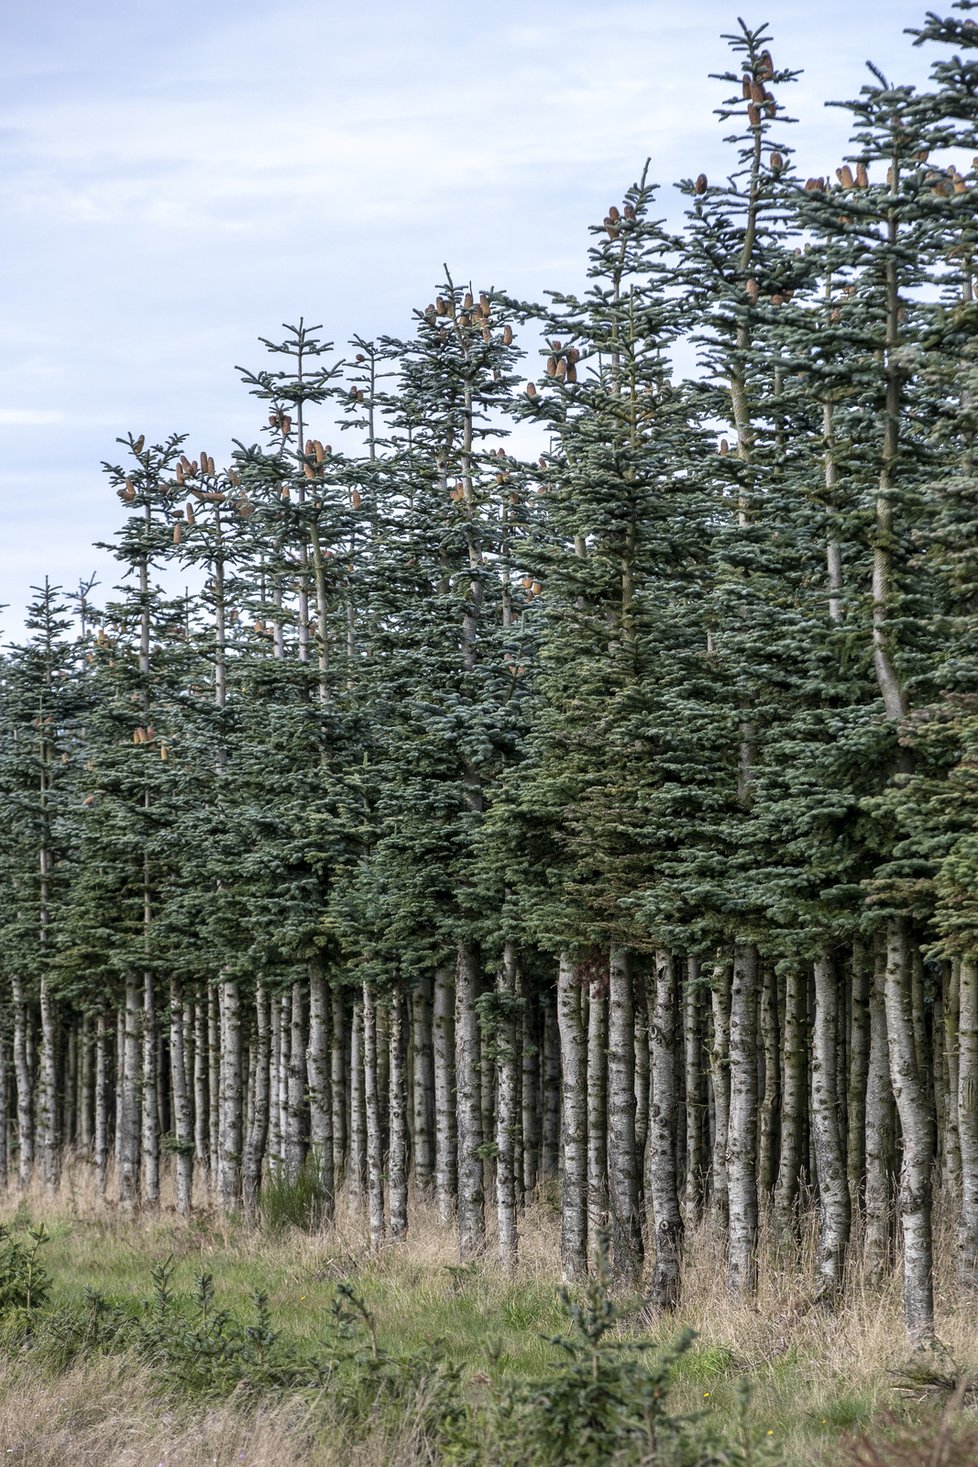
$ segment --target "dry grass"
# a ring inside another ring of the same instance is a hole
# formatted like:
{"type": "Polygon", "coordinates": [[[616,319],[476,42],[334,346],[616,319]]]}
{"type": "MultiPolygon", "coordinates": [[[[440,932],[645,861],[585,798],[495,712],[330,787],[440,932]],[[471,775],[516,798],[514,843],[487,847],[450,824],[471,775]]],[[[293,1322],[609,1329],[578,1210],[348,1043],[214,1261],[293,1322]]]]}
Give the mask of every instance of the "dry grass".
{"type": "MultiPolygon", "coordinates": [[[[412,1207],[410,1240],[371,1256],[364,1215],[343,1202],[335,1226],[312,1234],[291,1230],[270,1235],[206,1212],[188,1222],[177,1217],[168,1197],[159,1212],[127,1219],[97,1197],[87,1166],[70,1166],[60,1196],[0,1197],[0,1221],[24,1214],[44,1219],[53,1234],[47,1261],[63,1298],[78,1297],[87,1285],[115,1297],[146,1297],[151,1266],[171,1253],[178,1261],[178,1282],[187,1287],[197,1272],[210,1270],[232,1306],[260,1287],[270,1294],[276,1322],[299,1336],[316,1334],[337,1281],[352,1278],[376,1314],[380,1336],[392,1348],[416,1349],[437,1336],[470,1381],[486,1369],[488,1343],[495,1340],[505,1370],[540,1376],[555,1354],[541,1337],[560,1330],[558,1220],[553,1198],[537,1202],[523,1218],[520,1267],[512,1279],[489,1256],[477,1266],[459,1270],[455,1242],[423,1202],[412,1207]]],[[[857,1434],[887,1409],[908,1410],[907,1401],[895,1393],[896,1370],[906,1359],[898,1274],[877,1287],[853,1277],[842,1307],[830,1313],[817,1303],[815,1218],[810,1218],[797,1245],[787,1246],[766,1226],[762,1240],[759,1293],[750,1304],[728,1298],[722,1247],[706,1226],[689,1238],[683,1309],[667,1319],[648,1318],[636,1300],[632,1324],[667,1342],[685,1325],[697,1330],[698,1342],[678,1367],[674,1394],[677,1409],[714,1408],[724,1419],[736,1417],[738,1381],[747,1376],[752,1386],[751,1420],[792,1465],[828,1461],[845,1433],[857,1434]]],[[[196,1414],[156,1401],[146,1375],[115,1360],[84,1364],[57,1380],[32,1379],[24,1362],[13,1362],[0,1377],[0,1442],[5,1460],[114,1467],[217,1463],[307,1467],[421,1461],[409,1422],[393,1441],[381,1433],[358,1444],[343,1440],[337,1428],[322,1430],[324,1403],[295,1400],[249,1412],[238,1402],[196,1414]]],[[[952,1218],[937,1209],[939,1337],[959,1369],[978,1381],[978,1355],[973,1306],[954,1289],[952,1218]]],[[[944,1400],[923,1390],[911,1410],[938,1413],[944,1400]]]]}

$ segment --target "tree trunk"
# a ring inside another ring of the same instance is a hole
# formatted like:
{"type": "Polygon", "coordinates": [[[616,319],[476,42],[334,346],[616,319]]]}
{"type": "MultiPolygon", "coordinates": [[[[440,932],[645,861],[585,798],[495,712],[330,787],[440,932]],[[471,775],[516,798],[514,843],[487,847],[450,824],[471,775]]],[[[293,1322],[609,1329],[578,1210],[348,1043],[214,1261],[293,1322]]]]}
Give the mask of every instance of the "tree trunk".
{"type": "Polygon", "coordinates": [[[780,1062],[781,1047],[777,980],[772,964],[766,961],[762,966],[760,1009],[760,1021],[763,1063],[763,1095],[760,1107],[759,1165],[759,1187],[766,1197],[772,1197],[776,1184],[778,1167],[782,1080],[780,1062]]]}
{"type": "Polygon", "coordinates": [[[141,1063],[140,1046],[142,1013],[141,1006],[141,986],[135,978],[128,977],[125,984],[123,1060],[118,1110],[118,1192],[119,1202],[124,1212],[132,1213],[139,1203],[140,1171],[139,1165],[141,1109],[141,1063]]]}
{"type": "Polygon", "coordinates": [[[960,1150],[961,1196],[957,1243],[957,1268],[959,1284],[970,1294],[978,1290],[978,964],[970,957],[961,960],[959,974],[959,1019],[958,1023],[957,1104],[960,1150]]]}
{"type": "Polygon", "coordinates": [[[895,1143],[895,1120],[893,1092],[890,1077],[885,1005],[886,963],[886,946],[880,935],[875,945],[874,970],[869,1013],[870,1045],[866,1100],[865,1125],[866,1168],[865,1191],[864,1266],[870,1278],[879,1282],[889,1270],[892,1251],[892,1202],[895,1143]]]}
{"type": "Polygon", "coordinates": [[[28,1034],[30,1023],[30,1012],[24,993],[23,981],[16,976],[12,981],[14,1025],[13,1056],[17,1095],[18,1169],[18,1182],[22,1191],[28,1187],[33,1174],[35,1134],[34,1128],[33,1079],[29,1057],[28,1034]]]}
{"type": "Polygon", "coordinates": [[[367,1126],[364,1077],[363,1007],[361,997],[354,1000],[350,1033],[350,1144],[348,1168],[348,1193],[352,1206],[357,1210],[361,1207],[367,1176],[367,1126]]]}
{"type": "Polygon", "coordinates": [[[934,1336],[932,1210],[932,1173],[933,1140],[930,1112],[918,1064],[917,1046],[920,1023],[915,1024],[913,971],[914,965],[908,922],[903,918],[891,918],[887,925],[887,954],[885,1005],[891,1080],[903,1141],[900,1187],[900,1208],[903,1231],[904,1323],[913,1346],[929,1344],[934,1336]]]}
{"type": "Polygon", "coordinates": [[[839,996],[839,980],[834,955],[824,950],[814,961],[815,996],[813,1041],[811,1118],[817,1165],[820,1212],[820,1237],[818,1263],[821,1297],[836,1299],[842,1289],[845,1259],[849,1236],[850,1206],[844,1139],[841,1126],[836,1063],[837,1048],[842,1041],[839,996]]]}
{"type": "Polygon", "coordinates": [[[538,1040],[539,1014],[535,1004],[524,999],[521,1050],[521,1079],[523,1167],[523,1187],[526,1198],[536,1190],[540,1169],[541,1108],[540,1103],[540,1048],[538,1040]]]}
{"type": "Polygon", "coordinates": [[[143,1199],[146,1204],[157,1206],[160,1195],[160,1150],[158,1036],[154,976],[147,970],[143,978],[142,1070],[141,1106],[143,1199]]]}
{"type": "Polygon", "coordinates": [[[362,991],[363,1015],[363,1055],[368,1189],[368,1215],[371,1252],[377,1253],[382,1246],[385,1234],[383,1159],[378,1084],[376,1004],[370,984],[364,983],[362,991]]]}
{"type": "Polygon", "coordinates": [[[643,1255],[635,1133],[634,1060],[634,1009],[630,955],[617,945],[610,951],[608,1058],[608,1160],[613,1276],[624,1287],[637,1287],[641,1278],[643,1255]]]}
{"type": "Polygon", "coordinates": [[[872,972],[869,954],[864,943],[855,943],[852,952],[852,969],[849,1064],[848,1079],[847,1175],[851,1212],[858,1216],[862,1209],[865,1177],[866,1099],[868,1077],[870,1020],[869,1013],[872,972]]]}
{"type": "Polygon", "coordinates": [[[734,1297],[749,1297],[756,1291],[758,1200],[756,1163],[758,1115],[757,1028],[759,962],[756,947],[739,942],[735,947],[730,995],[730,1103],[726,1158],[730,1216],[729,1237],[728,1286],[734,1297]]]}
{"type": "Polygon", "coordinates": [[[99,1197],[104,1200],[107,1189],[109,1146],[109,1064],[108,1051],[109,1045],[107,1021],[104,1011],[99,1011],[96,1022],[94,1097],[93,1156],[96,1173],[96,1184],[99,1197]]]}
{"type": "Polygon", "coordinates": [[[56,1193],[60,1177],[60,1141],[57,1122],[58,1106],[58,1092],[56,1068],[57,1056],[57,1038],[55,1008],[47,976],[42,976],[40,986],[41,1039],[38,1082],[37,1113],[37,1140],[40,1153],[41,1177],[47,1194],[56,1193]]]}
{"type": "Polygon", "coordinates": [[[607,1240],[608,1214],[608,1003],[604,977],[591,981],[589,993],[587,1047],[587,1226],[591,1268],[600,1272],[607,1240]]]}
{"type": "Polygon", "coordinates": [[[582,992],[579,972],[569,954],[561,953],[558,974],[558,1023],[561,1051],[563,1164],[561,1182],[561,1262],[563,1283],[572,1283],[587,1276],[588,1168],[588,1116],[587,1051],[581,1011],[582,992]]]}
{"type": "Polygon", "coordinates": [[[478,951],[472,943],[459,942],[456,975],[456,1073],[458,1141],[458,1227],[460,1256],[463,1262],[477,1258],[485,1249],[485,1212],[482,1157],[481,1067],[480,1036],[476,1003],[480,987],[480,965],[478,951]]]}
{"type": "Polygon", "coordinates": [[[173,1102],[176,1204],[179,1215],[186,1217],[191,1214],[194,1162],[194,1136],[184,1043],[183,1000],[180,979],[172,975],[170,982],[170,1074],[173,1102]]]}
{"type": "Polygon", "coordinates": [[[411,997],[411,1019],[413,1070],[412,1079],[413,1157],[414,1183],[419,1195],[428,1195],[433,1187],[435,1165],[434,1106],[435,1089],[432,1026],[433,981],[427,974],[415,984],[411,997]]]}
{"type": "Polygon", "coordinates": [[[703,1032],[702,987],[700,980],[700,960],[691,956],[687,962],[687,978],[683,994],[685,1087],[686,1093],[686,1160],[684,1194],[686,1226],[695,1226],[702,1217],[706,1168],[706,1129],[707,1109],[703,1060],[705,1037],[703,1032]]]}
{"type": "Polygon", "coordinates": [[[656,952],[654,964],[654,993],[651,1032],[652,1097],[647,1174],[655,1239],[655,1256],[651,1292],[652,1301],[659,1309],[672,1310],[678,1306],[680,1293],[683,1222],[680,1209],[676,1160],[676,1134],[678,1126],[677,1041],[677,983],[676,966],[670,953],[656,952]]]}
{"type": "Polygon", "coordinates": [[[408,1229],[408,1187],[407,1060],[406,1003],[404,995],[398,988],[390,999],[389,1045],[389,1126],[390,1136],[388,1166],[390,1229],[392,1239],[401,1240],[406,1237],[408,1229]]]}
{"type": "Polygon", "coordinates": [[[731,1087],[730,1064],[731,981],[728,962],[719,960],[715,967],[711,989],[713,1041],[710,1057],[710,1075],[714,1115],[714,1139],[711,1168],[712,1194],[712,1210],[717,1231],[723,1239],[727,1240],[729,1225],[729,1195],[727,1157],[731,1087]]]}
{"type": "Polygon", "coordinates": [[[219,1064],[220,1076],[218,1158],[218,1194],[221,1211],[228,1214],[239,1205],[241,1193],[242,1117],[242,1042],[239,987],[236,981],[223,980],[219,992],[221,1038],[219,1064]]]}
{"type": "Polygon", "coordinates": [[[507,940],[504,947],[497,983],[499,1010],[496,1017],[495,1057],[497,1081],[496,1126],[496,1198],[499,1259],[505,1270],[511,1273],[516,1265],[518,1252],[516,1176],[515,1167],[518,1124],[518,1030],[515,1009],[518,985],[518,965],[515,944],[507,940]]]}
{"type": "Polygon", "coordinates": [[[347,1061],[348,1045],[345,995],[343,989],[336,985],[332,988],[332,1031],[330,1069],[333,1149],[332,1171],[333,1175],[334,1197],[345,1179],[348,1145],[347,1112],[349,1069],[347,1061]]]}
{"type": "Polygon", "coordinates": [[[799,1196],[803,1154],[803,1125],[807,1087],[806,1005],[807,979],[798,965],[793,964],[786,973],[783,1026],[781,1142],[779,1168],[775,1197],[775,1206],[781,1228],[787,1235],[792,1230],[799,1196]]]}
{"type": "Polygon", "coordinates": [[[208,1153],[210,1160],[210,1177],[212,1190],[217,1187],[220,1168],[220,1131],[221,1047],[219,1001],[218,989],[212,984],[208,990],[207,1023],[207,1077],[208,1153]]]}
{"type": "Polygon", "coordinates": [[[194,1056],[193,1071],[194,1093],[194,1134],[196,1159],[206,1174],[210,1185],[211,1155],[209,1145],[209,1086],[208,1077],[207,1016],[205,1003],[198,1001],[194,1006],[194,1056]]]}
{"type": "Polygon", "coordinates": [[[324,1221],[332,1221],[335,1187],[333,1119],[333,1099],[331,1091],[331,1045],[330,1022],[332,1010],[327,982],[318,958],[310,967],[308,1047],[306,1055],[309,1107],[309,1137],[312,1160],[322,1198],[322,1216],[324,1221]]]}
{"type": "Polygon", "coordinates": [[[292,984],[288,1011],[290,1028],[289,1059],[286,1090],[286,1106],[284,1142],[285,1176],[288,1182],[294,1185],[300,1177],[304,1159],[303,1128],[306,1082],[305,985],[297,980],[292,984]]]}
{"type": "Polygon", "coordinates": [[[271,1063],[271,1024],[268,991],[261,981],[256,984],[255,1001],[256,1033],[251,1113],[242,1166],[242,1194],[245,1211],[248,1218],[254,1218],[258,1210],[263,1164],[269,1130],[271,1063]]]}
{"type": "Polygon", "coordinates": [[[449,1226],[454,1218],[457,1189],[457,1139],[455,1101],[455,1047],[454,998],[450,969],[440,968],[436,971],[434,985],[433,1035],[436,1142],[435,1197],[439,1223],[449,1226]]]}

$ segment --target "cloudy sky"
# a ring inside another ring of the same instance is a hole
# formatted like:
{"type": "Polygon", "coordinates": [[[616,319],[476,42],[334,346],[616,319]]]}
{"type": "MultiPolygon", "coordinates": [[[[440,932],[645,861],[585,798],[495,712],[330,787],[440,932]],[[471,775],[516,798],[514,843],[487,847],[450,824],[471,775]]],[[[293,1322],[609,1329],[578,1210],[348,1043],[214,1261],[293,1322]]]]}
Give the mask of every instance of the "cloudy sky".
{"type": "MultiPolygon", "coordinates": [[[[118,458],[115,437],[130,430],[154,441],[176,430],[226,464],[232,436],[254,442],[262,419],[233,369],[265,365],[258,338],[303,315],[343,349],[351,335],[408,334],[411,309],[429,301],[445,260],[456,277],[533,297],[580,284],[590,224],[598,221],[652,156],[652,175],[667,186],[681,176],[724,173],[730,164],[713,110],[724,93],[708,74],[728,67],[723,33],[736,28],[736,6],[607,0],[503,0],[481,7],[445,0],[278,0],[270,5],[253,0],[36,0],[5,8],[0,78],[0,140],[5,188],[0,220],[0,603],[0,634],[17,638],[29,586],[48,577],[69,588],[94,571],[110,586],[113,562],[90,543],[113,538],[120,505],[99,471],[101,460],[118,458]]],[[[802,173],[830,173],[846,150],[847,117],[823,102],[857,95],[871,58],[896,81],[923,81],[930,61],[902,31],[921,22],[926,6],[906,0],[784,0],[771,47],[777,65],[803,68],[803,77],[783,98],[801,124],[791,130],[802,173]]],[[[678,217],[682,207],[663,187],[663,212],[678,217]]]]}

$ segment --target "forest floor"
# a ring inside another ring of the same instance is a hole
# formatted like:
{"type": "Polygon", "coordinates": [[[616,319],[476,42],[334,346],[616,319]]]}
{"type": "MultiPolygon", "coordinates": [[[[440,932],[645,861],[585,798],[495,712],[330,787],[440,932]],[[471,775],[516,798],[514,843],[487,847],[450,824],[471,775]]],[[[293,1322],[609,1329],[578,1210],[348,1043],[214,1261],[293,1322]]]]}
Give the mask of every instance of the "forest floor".
{"type": "MultiPolygon", "coordinates": [[[[509,1401],[512,1382],[546,1381],[569,1355],[551,1339],[571,1333],[559,1290],[558,1217],[554,1198],[538,1201],[523,1219],[520,1269],[510,1278],[490,1259],[460,1268],[453,1241],[423,1204],[413,1207],[408,1241],[370,1255],[364,1219],[346,1211],[332,1228],[308,1232],[288,1225],[287,1208],[258,1229],[203,1213],[188,1223],[169,1210],[129,1219],[97,1201],[84,1167],[71,1169],[58,1199],[10,1194],[0,1200],[0,1220],[22,1247],[31,1246],[27,1229],[43,1223],[49,1239],[36,1250],[51,1292],[27,1329],[8,1330],[0,1359],[0,1461],[47,1467],[380,1467],[432,1461],[471,1462],[473,1447],[431,1430],[437,1386],[417,1371],[438,1340],[444,1375],[469,1403],[509,1401]],[[325,1333],[338,1325],[348,1354],[383,1390],[344,1387],[344,1412],[336,1410],[332,1384],[315,1389],[281,1363],[315,1357],[325,1333]],[[213,1323],[239,1332],[246,1353],[269,1327],[255,1311],[254,1294],[267,1294],[269,1326],[279,1339],[251,1383],[216,1369],[213,1323]],[[161,1289],[184,1333],[178,1365],[162,1329],[146,1344],[161,1289]],[[110,1331],[90,1320],[117,1318],[143,1320],[140,1350],[111,1348],[110,1331]],[[213,1276],[214,1298],[192,1303],[201,1274],[213,1276]]],[[[878,1289],[851,1284],[843,1307],[831,1315],[816,1307],[812,1236],[790,1251],[765,1240],[759,1297],[747,1306],[726,1297],[722,1256],[705,1229],[688,1243],[684,1307],[672,1318],[652,1318],[639,1298],[621,1300],[612,1338],[651,1341],[667,1350],[686,1327],[697,1337],[672,1368],[667,1407],[671,1416],[702,1413],[730,1456],[647,1456],[644,1460],[796,1464],[868,1463],[950,1467],[978,1463],[978,1425],[968,1403],[948,1435],[964,1430],[971,1446],[937,1445],[963,1394],[950,1400],[941,1375],[978,1379],[978,1336],[973,1305],[956,1298],[951,1278],[938,1278],[939,1334],[948,1354],[928,1373],[908,1381],[897,1277],[878,1289]],[[913,1424],[915,1429],[876,1458],[858,1440],[864,1432],[874,1439],[913,1424]]],[[[559,1459],[533,1455],[529,1438],[505,1460],[517,1463],[559,1459]]],[[[502,1458],[486,1427],[485,1462],[502,1458]]]]}

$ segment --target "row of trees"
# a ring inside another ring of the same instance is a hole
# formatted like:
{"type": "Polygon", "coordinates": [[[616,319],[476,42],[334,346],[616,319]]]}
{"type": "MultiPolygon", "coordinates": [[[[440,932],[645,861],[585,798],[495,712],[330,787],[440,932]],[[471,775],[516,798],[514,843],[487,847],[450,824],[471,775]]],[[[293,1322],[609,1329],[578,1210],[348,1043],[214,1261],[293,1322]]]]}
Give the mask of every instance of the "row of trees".
{"type": "Polygon", "coordinates": [[[645,175],[594,231],[586,292],[531,304],[445,282],[407,340],[355,341],[345,360],[303,321],[268,343],[271,366],[241,375],[269,414],[261,444],[235,444],[231,465],[132,436],[108,476],[127,512],[115,552],[126,570],[117,599],[96,607],[89,585],[69,600],[45,584],[2,668],[0,762],[8,814],[0,835],[3,1002],[0,1024],[0,1168],[56,1188],[66,1147],[81,1148],[127,1208],[159,1201],[162,1157],[170,1153],[182,1213],[204,1186],[224,1210],[257,1208],[264,1179],[312,1175],[328,1210],[342,1185],[364,1203],[374,1244],[406,1233],[409,1178],[456,1227],[464,1260],[482,1252],[493,1204],[500,1257],[515,1262],[521,1200],[550,1179],[560,1188],[564,1277],[583,1277],[608,1239],[615,1276],[636,1285],[650,1253],[652,1297],[664,1308],[678,1302],[684,1229],[707,1214],[726,1237],[730,1289],[754,1290],[759,1214],[765,1205],[790,1241],[806,1198],[819,1207],[821,1292],[831,1302],[857,1264],[878,1275],[901,1253],[907,1330],[916,1342],[934,1335],[932,1195],[936,1179],[957,1208],[959,1280],[978,1287],[978,798],[975,205],[978,92],[974,21],[930,17],[915,38],[941,47],[928,90],[892,86],[879,74],[853,103],[854,153],[831,180],[798,178],[782,131],[792,71],[775,66],[762,31],[735,34],[721,118],[732,130],[729,180],[688,179],[685,231],[666,230],[645,175]],[[157,583],[165,564],[194,568],[202,590],[174,600],[157,583]],[[681,381],[673,365],[684,342],[698,350],[700,375],[681,381]],[[544,448],[529,464],[507,444],[514,425],[544,448]],[[517,337],[545,343],[532,381],[517,337]],[[321,441],[348,428],[357,447],[345,453],[321,441]]]}

